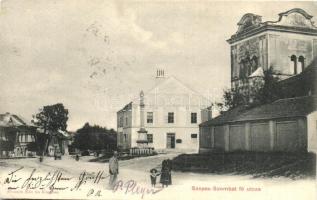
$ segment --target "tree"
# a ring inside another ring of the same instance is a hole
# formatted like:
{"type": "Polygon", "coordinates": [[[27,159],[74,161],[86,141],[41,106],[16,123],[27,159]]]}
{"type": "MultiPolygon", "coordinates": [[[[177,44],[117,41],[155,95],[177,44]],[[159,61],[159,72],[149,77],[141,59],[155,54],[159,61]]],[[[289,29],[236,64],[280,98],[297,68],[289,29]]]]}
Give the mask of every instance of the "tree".
{"type": "Polygon", "coordinates": [[[263,79],[264,83],[262,87],[258,90],[256,98],[258,100],[257,104],[261,104],[270,103],[278,99],[283,98],[283,93],[280,88],[278,84],[279,79],[277,76],[273,76],[276,74],[270,67],[270,69],[264,72],[264,76],[263,79]]]}
{"type": "Polygon", "coordinates": [[[62,131],[66,131],[67,126],[68,114],[68,110],[63,107],[65,106],[61,103],[45,106],[41,109],[40,108],[40,112],[35,115],[33,115],[33,118],[32,123],[37,126],[41,128],[43,131],[44,137],[41,137],[45,143],[44,147],[42,150],[42,154],[47,153],[49,144],[53,136],[53,134],[57,133],[59,130],[62,131]]]}
{"type": "Polygon", "coordinates": [[[113,150],[116,146],[116,133],[114,129],[107,129],[107,128],[96,125],[91,126],[88,122],[84,124],[84,126],[76,131],[74,143],[74,147],[80,149],[81,151],[88,150],[92,150],[99,151],[105,149],[109,150],[113,150]]]}
{"type": "Polygon", "coordinates": [[[245,78],[241,80],[246,85],[238,88],[233,88],[224,90],[223,99],[223,103],[216,103],[217,107],[220,108],[221,112],[226,110],[230,110],[239,106],[245,106],[252,107],[272,102],[278,99],[283,98],[283,95],[279,88],[278,84],[279,78],[274,74],[276,74],[271,67],[269,70],[264,71],[264,77],[256,77],[252,79],[245,78]]]}

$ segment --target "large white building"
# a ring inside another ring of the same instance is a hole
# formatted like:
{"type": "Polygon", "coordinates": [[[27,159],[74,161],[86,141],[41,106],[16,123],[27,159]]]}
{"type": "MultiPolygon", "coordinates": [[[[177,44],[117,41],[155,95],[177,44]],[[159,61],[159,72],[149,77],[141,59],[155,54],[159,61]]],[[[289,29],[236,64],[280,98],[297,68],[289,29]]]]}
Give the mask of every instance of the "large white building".
{"type": "MultiPolygon", "coordinates": [[[[205,98],[186,86],[180,81],[174,77],[164,77],[164,71],[157,71],[156,84],[154,88],[144,93],[144,128],[146,129],[147,133],[148,146],[158,150],[174,149],[188,151],[198,151],[199,135],[199,124],[211,118],[211,113],[210,102],[205,98]]],[[[138,134],[141,125],[140,102],[140,98],[136,98],[117,112],[117,130],[118,134],[117,143],[119,149],[129,149],[137,146],[138,134]]]]}

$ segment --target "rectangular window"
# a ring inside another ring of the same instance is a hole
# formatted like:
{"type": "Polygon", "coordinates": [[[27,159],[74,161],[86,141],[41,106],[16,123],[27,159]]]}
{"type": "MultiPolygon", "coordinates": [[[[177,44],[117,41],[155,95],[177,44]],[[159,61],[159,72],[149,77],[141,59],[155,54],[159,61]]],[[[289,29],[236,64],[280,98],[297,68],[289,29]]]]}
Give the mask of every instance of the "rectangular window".
{"type": "Polygon", "coordinates": [[[123,117],[121,115],[119,118],[119,127],[123,127],[123,117]]]}
{"type": "Polygon", "coordinates": [[[126,117],[125,120],[125,124],[127,127],[128,123],[128,117],[126,117]]]}
{"type": "Polygon", "coordinates": [[[6,141],[6,139],[4,134],[5,133],[0,130],[0,141],[6,141]]]}
{"type": "Polygon", "coordinates": [[[147,137],[148,143],[153,143],[153,134],[147,134],[147,137]]]}
{"type": "Polygon", "coordinates": [[[191,138],[197,138],[197,134],[191,134],[191,138]]]}
{"type": "Polygon", "coordinates": [[[153,123],[153,112],[147,112],[147,123],[153,123]]]}
{"type": "Polygon", "coordinates": [[[191,123],[197,123],[197,113],[191,113],[191,123]]]}
{"type": "Polygon", "coordinates": [[[174,123],[174,113],[173,112],[169,112],[168,115],[168,123],[174,123]]]}

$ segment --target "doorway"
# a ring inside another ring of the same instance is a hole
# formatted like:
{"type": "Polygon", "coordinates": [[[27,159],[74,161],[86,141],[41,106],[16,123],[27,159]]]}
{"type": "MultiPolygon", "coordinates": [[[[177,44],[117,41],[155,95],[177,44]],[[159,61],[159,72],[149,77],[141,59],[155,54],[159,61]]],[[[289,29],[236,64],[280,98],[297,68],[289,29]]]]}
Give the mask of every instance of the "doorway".
{"type": "Polygon", "coordinates": [[[167,133],[167,138],[166,147],[169,149],[174,149],[175,147],[175,133],[167,133]]]}

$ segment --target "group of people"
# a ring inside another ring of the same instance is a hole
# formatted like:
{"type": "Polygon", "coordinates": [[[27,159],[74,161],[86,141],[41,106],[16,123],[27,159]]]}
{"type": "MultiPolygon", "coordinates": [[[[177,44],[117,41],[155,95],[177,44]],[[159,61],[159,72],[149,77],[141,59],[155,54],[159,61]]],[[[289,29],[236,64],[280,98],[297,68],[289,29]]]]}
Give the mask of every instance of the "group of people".
{"type": "Polygon", "coordinates": [[[163,160],[162,163],[161,171],[159,172],[154,168],[150,170],[151,175],[150,173],[151,183],[152,187],[155,187],[156,183],[156,180],[159,175],[160,177],[160,184],[161,182],[163,189],[165,185],[166,188],[167,186],[172,184],[171,169],[172,171],[172,161],[169,159],[165,160],[163,160]]]}
{"type": "MultiPolygon", "coordinates": [[[[150,173],[151,183],[152,187],[155,187],[157,177],[160,176],[160,184],[161,182],[163,188],[166,187],[167,187],[172,184],[171,169],[172,171],[172,161],[169,159],[165,160],[163,160],[162,163],[161,171],[159,173],[158,170],[154,168],[150,170],[151,175],[150,173]]],[[[118,154],[115,150],[113,157],[110,158],[109,163],[109,188],[113,188],[116,182],[119,171],[118,154]]]]}

